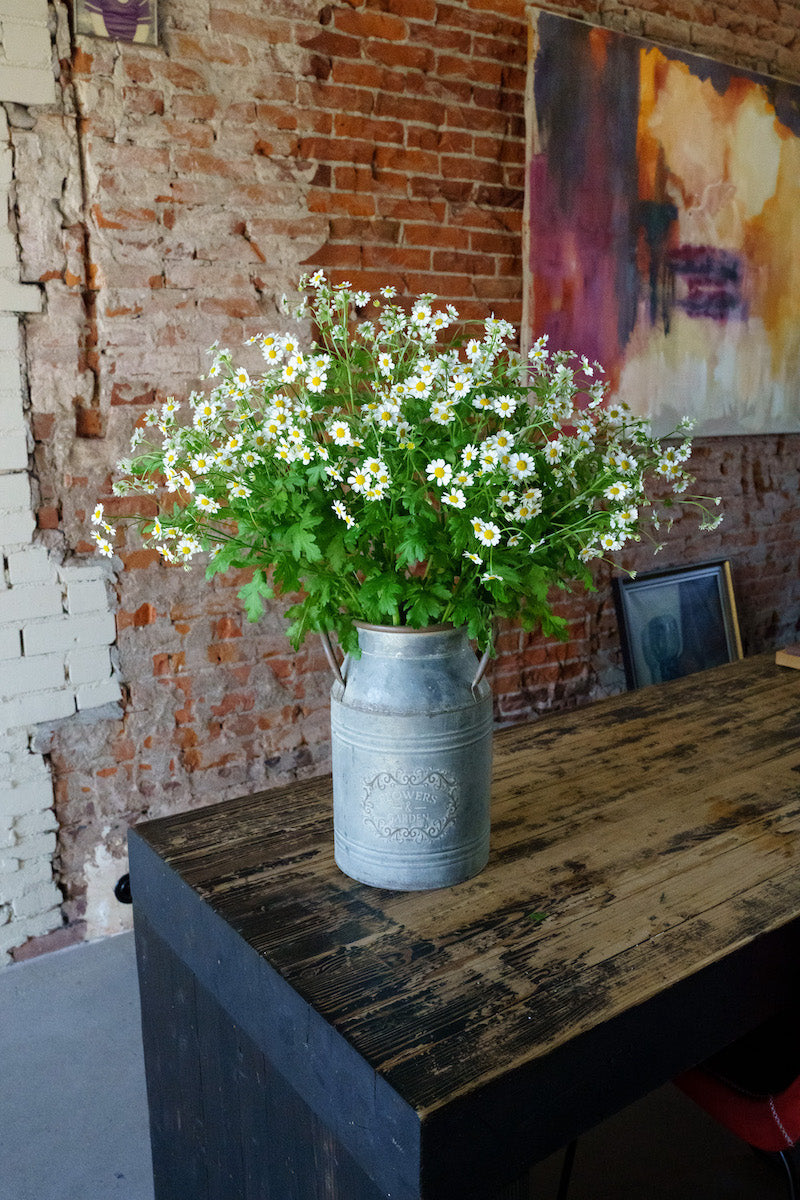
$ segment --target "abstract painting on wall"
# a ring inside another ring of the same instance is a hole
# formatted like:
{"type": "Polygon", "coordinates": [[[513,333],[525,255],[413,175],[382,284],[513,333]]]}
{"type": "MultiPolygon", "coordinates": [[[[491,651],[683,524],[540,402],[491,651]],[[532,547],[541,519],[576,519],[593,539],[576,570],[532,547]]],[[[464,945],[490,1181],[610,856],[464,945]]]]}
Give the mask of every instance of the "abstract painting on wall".
{"type": "Polygon", "coordinates": [[[713,434],[800,431],[800,87],[540,10],[533,10],[529,66],[524,325],[529,340],[547,332],[551,346],[568,348],[602,362],[616,395],[640,414],[651,415],[658,434],[669,431],[683,413],[695,418],[695,433],[713,434]]]}

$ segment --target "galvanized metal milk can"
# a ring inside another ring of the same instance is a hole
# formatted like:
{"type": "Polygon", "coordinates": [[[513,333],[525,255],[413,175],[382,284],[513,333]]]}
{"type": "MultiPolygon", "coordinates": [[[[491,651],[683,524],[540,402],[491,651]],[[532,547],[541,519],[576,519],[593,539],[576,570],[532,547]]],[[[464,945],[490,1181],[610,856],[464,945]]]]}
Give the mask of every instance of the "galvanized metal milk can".
{"type": "Polygon", "coordinates": [[[422,630],[357,623],[361,658],[347,656],[331,690],[335,860],[344,873],[361,882],[389,889],[420,890],[449,886],[475,875],[485,866],[489,854],[492,703],[490,687],[482,678],[488,655],[478,664],[465,630],[442,625],[422,630]]]}

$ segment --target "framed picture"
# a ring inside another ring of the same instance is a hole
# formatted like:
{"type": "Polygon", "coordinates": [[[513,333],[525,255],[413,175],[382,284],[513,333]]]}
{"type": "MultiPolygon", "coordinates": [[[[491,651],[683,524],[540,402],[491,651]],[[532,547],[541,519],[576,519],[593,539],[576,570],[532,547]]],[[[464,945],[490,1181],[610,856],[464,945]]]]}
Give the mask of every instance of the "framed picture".
{"type": "Polygon", "coordinates": [[[157,0],[75,0],[76,29],[78,33],[115,40],[157,45],[157,0]]]}
{"type": "Polygon", "coordinates": [[[729,562],[717,561],[688,567],[641,574],[633,578],[614,578],[613,585],[627,684],[630,689],[661,682],[738,659],[743,656],[729,562]]]}

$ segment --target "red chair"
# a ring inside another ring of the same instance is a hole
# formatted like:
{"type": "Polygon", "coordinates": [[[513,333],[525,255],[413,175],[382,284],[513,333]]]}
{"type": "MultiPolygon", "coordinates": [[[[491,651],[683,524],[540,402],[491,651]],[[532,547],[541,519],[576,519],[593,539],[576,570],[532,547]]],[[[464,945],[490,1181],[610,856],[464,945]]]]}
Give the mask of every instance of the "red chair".
{"type": "Polygon", "coordinates": [[[785,1169],[790,1200],[800,1200],[800,1031],[797,1020],[787,1013],[776,1017],[702,1064],[676,1078],[676,1085],[720,1124],[756,1149],[779,1158],[785,1169]]]}

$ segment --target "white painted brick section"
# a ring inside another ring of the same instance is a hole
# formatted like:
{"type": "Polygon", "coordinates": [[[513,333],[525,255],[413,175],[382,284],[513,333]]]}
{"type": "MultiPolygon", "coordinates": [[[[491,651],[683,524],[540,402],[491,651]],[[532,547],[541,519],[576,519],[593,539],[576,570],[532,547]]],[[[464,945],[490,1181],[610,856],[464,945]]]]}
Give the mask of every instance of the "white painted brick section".
{"type": "MultiPolygon", "coordinates": [[[[35,313],[42,311],[42,293],[38,287],[9,280],[0,279],[0,309],[8,312],[19,313],[35,313]]],[[[0,75],[2,75],[2,68],[0,68],[0,75]]]]}
{"type": "Polygon", "coordinates": [[[45,547],[29,545],[23,550],[11,553],[7,557],[8,572],[10,584],[14,585],[18,584],[51,583],[55,582],[57,578],[56,568],[45,547]]]}
{"type": "Polygon", "coordinates": [[[70,582],[67,586],[67,610],[71,615],[91,613],[107,613],[109,605],[107,591],[105,583],[102,579],[90,579],[92,580],[70,582]]]}
{"type": "MultiPolygon", "coordinates": [[[[17,657],[21,654],[21,627],[18,625],[5,625],[0,627],[0,661],[17,657]]],[[[2,666],[0,666],[0,673],[2,670],[2,666]]]]}
{"type": "MultiPolygon", "coordinates": [[[[0,354],[18,354],[20,341],[19,324],[16,317],[0,313],[0,354]]],[[[9,231],[3,232],[10,236],[9,231]]]]}
{"type": "Polygon", "coordinates": [[[0,700],[5,700],[35,692],[61,688],[65,682],[65,663],[63,654],[51,654],[18,659],[7,662],[0,666],[0,700]]]}
{"type": "Polygon", "coordinates": [[[66,657],[68,674],[70,681],[73,685],[80,685],[106,683],[111,674],[111,665],[110,656],[107,649],[103,648],[76,650],[68,653],[66,657]]]}
{"type": "MultiPolygon", "coordinates": [[[[119,700],[119,684],[113,674],[109,646],[115,639],[115,624],[109,601],[106,572],[95,564],[58,566],[43,547],[32,544],[35,527],[28,476],[30,436],[23,408],[19,323],[16,314],[41,312],[43,295],[40,287],[20,281],[18,248],[13,228],[0,216],[0,640],[0,962],[5,961],[10,950],[61,926],[61,895],[54,882],[52,865],[57,827],[50,776],[45,760],[29,748],[33,727],[119,700]]],[[[0,0],[0,100],[29,105],[54,103],[56,94],[47,0],[0,0]]],[[[14,166],[5,111],[0,106],[0,214],[9,202],[14,166]]]]}
{"type": "Polygon", "coordinates": [[[32,513],[25,511],[19,511],[11,513],[0,514],[0,546],[7,546],[20,545],[29,541],[35,529],[35,521],[32,513]]]}
{"type": "MultiPolygon", "coordinates": [[[[63,624],[63,613],[62,590],[59,584],[46,585],[34,584],[9,588],[0,594],[0,623],[19,620],[30,620],[40,617],[58,617],[63,624]]],[[[35,625],[27,627],[41,631],[38,639],[41,649],[30,649],[26,646],[26,653],[45,653],[52,648],[47,642],[42,625],[35,625]]]]}
{"type": "Polygon", "coordinates": [[[27,437],[25,430],[16,430],[5,427],[3,423],[2,399],[0,396],[0,471],[17,471],[25,469],[28,463],[27,437]]]}
{"type": "Polygon", "coordinates": [[[77,710],[74,692],[70,689],[43,691],[4,702],[0,701],[0,727],[22,727],[48,721],[60,720],[73,714],[77,710]]]}
{"type": "Polygon", "coordinates": [[[0,511],[9,511],[23,509],[30,510],[31,502],[30,486],[27,473],[19,473],[0,475],[0,511]]]}
{"type": "Polygon", "coordinates": [[[25,781],[13,786],[6,786],[0,789],[0,819],[6,825],[31,813],[49,809],[53,804],[52,786],[49,774],[40,779],[25,781]]]}
{"type": "MultiPolygon", "coordinates": [[[[55,812],[51,809],[45,809],[32,812],[15,820],[14,828],[20,847],[27,847],[29,840],[39,840],[43,835],[53,836],[58,827],[55,812]]],[[[23,856],[20,848],[19,855],[23,856]]]]}
{"type": "Polygon", "coordinates": [[[0,0],[0,26],[2,33],[0,68],[0,100],[9,100],[24,104],[49,104],[55,99],[55,86],[51,60],[51,51],[47,20],[47,0],[0,0]]]}
{"type": "Polygon", "coordinates": [[[121,694],[118,680],[111,679],[104,683],[98,683],[79,686],[76,690],[76,701],[77,709],[81,711],[119,702],[121,694]]]}
{"type": "MultiPolygon", "coordinates": [[[[116,623],[112,613],[106,612],[102,614],[80,615],[66,615],[46,621],[32,622],[23,626],[23,647],[26,655],[42,654],[57,650],[67,651],[83,647],[109,645],[116,639],[116,623]]],[[[0,606],[5,597],[0,595],[0,606]]]]}

